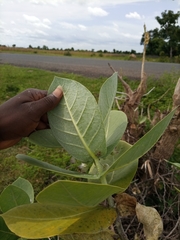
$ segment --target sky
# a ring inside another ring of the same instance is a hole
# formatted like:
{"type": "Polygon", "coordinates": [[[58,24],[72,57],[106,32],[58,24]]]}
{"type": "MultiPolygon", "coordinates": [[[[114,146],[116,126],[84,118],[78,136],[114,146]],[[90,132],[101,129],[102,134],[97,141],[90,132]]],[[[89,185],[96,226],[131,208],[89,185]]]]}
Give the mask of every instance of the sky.
{"type": "Polygon", "coordinates": [[[155,29],[160,27],[155,17],[160,16],[166,10],[171,10],[175,13],[180,10],[180,0],[0,0],[0,44],[8,46],[16,45],[16,47],[36,47],[45,45],[50,48],[57,48],[61,49],[71,48],[85,50],[92,50],[96,51],[101,50],[113,51],[113,49],[121,51],[131,51],[132,49],[138,52],[142,52],[144,47],[139,44],[144,30],[143,26],[146,24],[147,30],[155,29]]]}

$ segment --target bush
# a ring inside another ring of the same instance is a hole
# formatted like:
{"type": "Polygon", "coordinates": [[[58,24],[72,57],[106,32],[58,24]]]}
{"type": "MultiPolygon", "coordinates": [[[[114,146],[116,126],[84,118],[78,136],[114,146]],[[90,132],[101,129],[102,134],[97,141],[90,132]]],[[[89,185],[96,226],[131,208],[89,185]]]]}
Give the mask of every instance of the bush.
{"type": "Polygon", "coordinates": [[[73,55],[69,52],[71,51],[68,51],[64,53],[64,56],[71,56],[73,55]]]}

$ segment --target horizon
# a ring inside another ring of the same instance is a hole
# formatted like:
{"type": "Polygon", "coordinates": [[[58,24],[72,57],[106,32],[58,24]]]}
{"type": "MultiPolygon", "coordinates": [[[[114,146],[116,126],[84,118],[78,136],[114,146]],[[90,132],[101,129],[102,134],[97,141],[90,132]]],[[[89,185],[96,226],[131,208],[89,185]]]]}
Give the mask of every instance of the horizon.
{"type": "Polygon", "coordinates": [[[1,36],[0,41],[0,45],[12,46],[14,43],[18,47],[28,48],[29,44],[34,47],[46,45],[50,49],[54,48],[65,49],[69,48],[90,50],[94,49],[95,51],[102,50],[112,51],[116,49],[120,51],[131,51],[131,48],[137,52],[143,52],[143,45],[139,44],[144,31],[143,26],[146,25],[147,31],[160,27],[155,17],[160,15],[166,10],[171,10],[175,13],[180,10],[180,0],[120,0],[88,0],[84,1],[80,0],[74,0],[73,3],[69,0],[0,0],[0,32],[1,36]]]}

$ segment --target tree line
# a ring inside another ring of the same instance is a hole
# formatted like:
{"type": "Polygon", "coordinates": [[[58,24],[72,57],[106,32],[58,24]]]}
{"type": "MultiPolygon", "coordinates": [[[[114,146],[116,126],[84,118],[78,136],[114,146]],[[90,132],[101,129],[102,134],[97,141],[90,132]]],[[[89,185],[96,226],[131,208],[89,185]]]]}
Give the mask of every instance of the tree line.
{"type": "MultiPolygon", "coordinates": [[[[149,55],[168,56],[171,58],[174,56],[179,56],[180,54],[180,27],[178,23],[178,20],[180,16],[180,10],[176,13],[170,10],[169,11],[165,10],[165,11],[161,13],[161,17],[157,16],[155,18],[161,27],[150,30],[149,31],[149,38],[150,36],[149,42],[146,47],[146,54],[149,55]]],[[[144,35],[143,33],[140,44],[144,44],[144,35]]]]}

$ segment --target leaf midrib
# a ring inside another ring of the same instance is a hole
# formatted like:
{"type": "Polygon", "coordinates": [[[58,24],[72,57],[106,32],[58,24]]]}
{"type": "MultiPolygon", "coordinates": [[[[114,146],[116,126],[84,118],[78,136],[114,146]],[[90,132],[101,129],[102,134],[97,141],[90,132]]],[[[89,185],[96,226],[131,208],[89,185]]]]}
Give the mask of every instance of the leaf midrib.
{"type": "MultiPolygon", "coordinates": [[[[78,135],[80,139],[83,144],[84,147],[91,157],[95,160],[96,158],[95,154],[93,153],[85,141],[77,126],[76,122],[75,122],[72,114],[70,110],[70,108],[68,104],[68,102],[66,98],[66,94],[64,94],[64,97],[67,108],[71,118],[73,124],[78,135]]],[[[82,118],[82,115],[81,116],[82,118]]]]}

